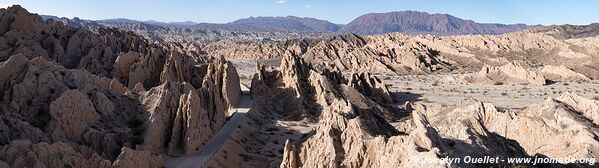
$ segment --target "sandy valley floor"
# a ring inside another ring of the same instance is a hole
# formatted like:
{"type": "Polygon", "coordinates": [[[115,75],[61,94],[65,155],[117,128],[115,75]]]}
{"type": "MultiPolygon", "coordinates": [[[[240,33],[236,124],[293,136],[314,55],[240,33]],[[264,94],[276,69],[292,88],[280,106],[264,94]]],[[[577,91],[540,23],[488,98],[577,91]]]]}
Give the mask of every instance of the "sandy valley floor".
{"type": "Polygon", "coordinates": [[[522,108],[532,104],[540,102],[549,97],[557,97],[565,92],[572,92],[589,99],[595,98],[599,97],[599,80],[583,82],[577,82],[573,81],[567,82],[559,82],[543,86],[537,86],[510,84],[496,85],[474,84],[466,83],[455,80],[451,75],[415,75],[413,76],[382,76],[380,77],[388,86],[391,92],[395,93],[398,99],[402,103],[406,101],[423,103],[428,104],[432,103],[446,105],[453,105],[466,98],[471,97],[480,101],[491,103],[502,108],[522,108]]]}

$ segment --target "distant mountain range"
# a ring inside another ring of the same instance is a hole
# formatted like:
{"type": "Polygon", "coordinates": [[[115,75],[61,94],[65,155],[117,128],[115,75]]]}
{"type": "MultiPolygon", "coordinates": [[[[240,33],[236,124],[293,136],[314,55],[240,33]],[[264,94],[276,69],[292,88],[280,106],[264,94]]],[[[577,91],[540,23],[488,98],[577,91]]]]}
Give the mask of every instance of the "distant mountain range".
{"type": "MultiPolygon", "coordinates": [[[[336,24],[325,20],[321,20],[313,18],[289,16],[285,17],[252,17],[238,20],[228,23],[223,24],[209,23],[181,22],[140,21],[120,18],[116,19],[98,20],[95,22],[106,25],[131,27],[126,24],[143,24],[166,27],[179,27],[205,29],[210,30],[219,29],[235,31],[286,32],[319,32],[342,33],[352,32],[356,34],[365,35],[386,33],[393,32],[401,32],[407,34],[423,34],[446,35],[481,34],[499,34],[521,30],[532,27],[524,24],[511,24],[511,25],[491,23],[478,23],[471,20],[465,20],[446,14],[430,14],[425,12],[408,11],[381,13],[372,13],[361,16],[346,25],[336,24]]],[[[54,16],[43,16],[46,18],[61,19],[54,16]]]]}
{"type": "Polygon", "coordinates": [[[364,15],[357,18],[348,24],[343,26],[338,32],[352,32],[358,34],[376,34],[392,32],[402,32],[408,34],[424,34],[447,35],[474,34],[499,34],[516,31],[528,28],[529,26],[522,24],[517,24],[509,25],[501,24],[477,23],[471,20],[465,20],[446,14],[430,14],[425,12],[407,11],[400,12],[380,13],[373,13],[364,15]]]}

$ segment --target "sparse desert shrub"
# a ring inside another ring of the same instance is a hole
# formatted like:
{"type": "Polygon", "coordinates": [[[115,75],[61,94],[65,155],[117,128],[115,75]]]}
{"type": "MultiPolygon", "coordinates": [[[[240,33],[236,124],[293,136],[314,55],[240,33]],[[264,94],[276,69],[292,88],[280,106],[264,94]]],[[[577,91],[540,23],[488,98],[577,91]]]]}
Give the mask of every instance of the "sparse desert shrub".
{"type": "Polygon", "coordinates": [[[562,85],[567,86],[569,85],[569,83],[565,83],[562,85]]]}
{"type": "Polygon", "coordinates": [[[599,96],[595,96],[591,99],[598,101],[599,101],[599,96]]]}
{"type": "Polygon", "coordinates": [[[506,92],[502,92],[501,94],[502,96],[506,96],[508,94],[506,92]]]}

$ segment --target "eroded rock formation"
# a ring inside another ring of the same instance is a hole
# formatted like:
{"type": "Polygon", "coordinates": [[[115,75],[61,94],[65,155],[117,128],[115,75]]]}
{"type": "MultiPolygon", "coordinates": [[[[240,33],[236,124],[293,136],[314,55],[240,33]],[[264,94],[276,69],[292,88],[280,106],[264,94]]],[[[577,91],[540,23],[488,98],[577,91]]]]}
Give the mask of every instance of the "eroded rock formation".
{"type": "Polygon", "coordinates": [[[493,67],[486,65],[477,73],[470,75],[463,76],[463,80],[472,83],[497,84],[509,83],[518,84],[535,85],[540,86],[546,84],[546,79],[541,75],[533,71],[528,70],[518,63],[510,63],[497,67],[493,67]]]}
{"type": "Polygon", "coordinates": [[[43,21],[38,15],[29,13],[18,5],[0,10],[0,95],[0,143],[3,147],[0,165],[12,167],[115,167],[162,167],[165,155],[189,155],[198,150],[224,123],[239,100],[240,94],[239,78],[233,65],[222,58],[202,57],[181,51],[181,46],[173,43],[155,43],[132,33],[110,28],[100,28],[93,31],[65,26],[61,22],[43,21]]]}
{"type": "Polygon", "coordinates": [[[532,156],[556,158],[567,157],[596,158],[596,154],[599,150],[599,142],[595,138],[598,132],[592,127],[592,114],[587,111],[597,105],[595,101],[585,99],[573,94],[567,93],[556,99],[550,98],[543,102],[528,107],[518,112],[514,111],[500,111],[490,103],[484,103],[471,99],[463,101],[453,109],[439,110],[428,110],[422,107],[416,109],[424,112],[431,118],[433,127],[438,130],[441,137],[460,141],[451,145],[457,150],[461,150],[463,155],[473,155],[477,152],[482,152],[472,147],[481,147],[486,150],[486,154],[498,155],[502,157],[517,157],[532,156]],[[473,146],[468,146],[460,143],[465,143],[473,146]]]}

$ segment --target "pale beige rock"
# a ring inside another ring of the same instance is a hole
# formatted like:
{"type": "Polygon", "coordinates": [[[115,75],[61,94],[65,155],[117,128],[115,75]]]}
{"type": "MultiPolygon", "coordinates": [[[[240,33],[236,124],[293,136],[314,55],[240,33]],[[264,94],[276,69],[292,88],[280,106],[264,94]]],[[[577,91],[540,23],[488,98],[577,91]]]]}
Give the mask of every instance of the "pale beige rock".
{"type": "Polygon", "coordinates": [[[181,145],[185,149],[184,153],[187,155],[192,154],[197,151],[208,141],[210,136],[214,133],[209,129],[205,126],[211,125],[208,115],[207,111],[201,108],[199,102],[200,102],[199,97],[194,90],[190,90],[189,92],[181,96],[179,103],[179,107],[174,123],[171,141],[169,144],[169,150],[174,153],[178,146],[176,145],[181,145]],[[177,144],[181,142],[182,140],[183,144],[177,144]]]}
{"type": "Polygon", "coordinates": [[[584,75],[576,72],[571,69],[570,69],[563,65],[558,66],[546,65],[538,72],[542,74],[543,74],[546,79],[549,79],[555,81],[588,81],[591,79],[584,75]]]}
{"type": "Polygon", "coordinates": [[[225,121],[227,108],[223,93],[221,91],[222,83],[213,83],[212,78],[221,74],[216,72],[224,72],[219,70],[208,71],[202,87],[196,90],[188,83],[179,84],[179,83],[168,82],[141,93],[142,104],[148,109],[148,122],[145,134],[144,143],[140,146],[142,150],[147,150],[155,152],[167,151],[169,154],[178,155],[180,150],[184,154],[191,154],[200,149],[213,133],[219,129],[225,121]]]}
{"type": "MultiPolygon", "coordinates": [[[[188,84],[181,84],[168,82],[160,86],[153,88],[148,91],[141,96],[142,103],[148,110],[149,113],[148,122],[144,136],[144,142],[140,149],[156,152],[162,151],[167,148],[163,145],[168,143],[171,137],[167,136],[173,129],[166,126],[173,125],[178,108],[180,97],[182,93],[187,93],[193,90],[193,87],[188,84]]],[[[175,144],[178,141],[174,141],[175,144]]]]}
{"type": "Polygon", "coordinates": [[[121,79],[121,81],[123,81],[129,78],[129,73],[131,69],[131,65],[135,62],[139,61],[139,60],[142,56],[137,53],[133,52],[129,52],[127,53],[123,53],[118,55],[115,62],[113,71],[112,73],[115,78],[121,79]]]}
{"type": "MultiPolygon", "coordinates": [[[[582,112],[571,111],[567,105],[550,98],[539,104],[533,105],[517,113],[511,112],[499,112],[492,104],[479,102],[474,100],[467,100],[461,103],[454,109],[443,110],[431,113],[434,127],[439,131],[441,137],[460,140],[466,143],[478,146],[484,146],[485,149],[491,149],[494,155],[512,156],[520,152],[524,152],[528,155],[532,155],[541,154],[551,158],[572,157],[596,157],[595,153],[599,152],[599,142],[593,139],[598,133],[589,127],[591,123],[584,119],[576,116],[582,112]],[[505,142],[499,139],[503,138],[511,139],[517,141],[519,146],[509,148],[505,148],[505,142]],[[509,152],[516,148],[516,152],[509,152]],[[472,139],[480,139],[476,142],[472,139]],[[495,138],[485,138],[487,137],[497,137],[495,138]]],[[[459,152],[467,155],[478,152],[465,147],[467,151],[459,152]]],[[[463,147],[456,147],[458,150],[463,147]]]]}
{"type": "Polygon", "coordinates": [[[518,141],[528,154],[540,153],[552,158],[569,157],[588,157],[598,159],[597,154],[599,151],[599,142],[593,137],[597,137],[597,131],[591,129],[590,124],[587,120],[578,116],[580,112],[571,111],[565,104],[560,103],[553,99],[547,99],[545,102],[528,107],[522,113],[528,118],[522,118],[515,123],[505,123],[514,127],[507,127],[507,130],[497,130],[497,132],[506,132],[506,137],[518,141]],[[550,138],[531,138],[533,137],[552,137],[550,138]]]}
{"type": "Polygon", "coordinates": [[[300,165],[298,165],[298,158],[296,149],[292,142],[290,140],[286,140],[284,150],[284,155],[281,163],[280,168],[293,168],[300,167],[300,165]]]}
{"type": "Polygon", "coordinates": [[[81,135],[86,131],[88,127],[92,125],[99,120],[100,115],[96,112],[92,103],[86,95],[77,90],[70,90],[65,92],[57,99],[50,104],[50,115],[55,125],[53,136],[55,139],[59,139],[75,141],[81,141],[81,135]]]}
{"type": "Polygon", "coordinates": [[[567,92],[556,98],[556,100],[557,100],[571,107],[575,110],[581,113],[586,118],[594,123],[594,124],[599,125],[599,102],[595,100],[592,100],[584,98],[574,93],[567,92]]]}
{"type": "Polygon", "coordinates": [[[525,69],[521,64],[517,63],[510,62],[510,63],[503,65],[499,67],[494,67],[486,65],[477,73],[469,75],[464,76],[463,79],[467,82],[474,83],[495,84],[499,83],[500,84],[507,83],[520,84],[541,86],[546,84],[546,79],[541,75],[533,71],[525,69]]]}
{"type": "MultiPolygon", "coordinates": [[[[224,96],[225,101],[228,106],[228,109],[231,109],[235,107],[239,101],[241,96],[240,80],[237,71],[232,63],[228,62],[226,62],[223,66],[224,71],[223,76],[223,85],[222,92],[224,96]]],[[[221,61],[227,61],[223,59],[225,58],[220,58],[224,60],[221,61]]],[[[232,114],[228,114],[229,117],[232,114]]]]}

